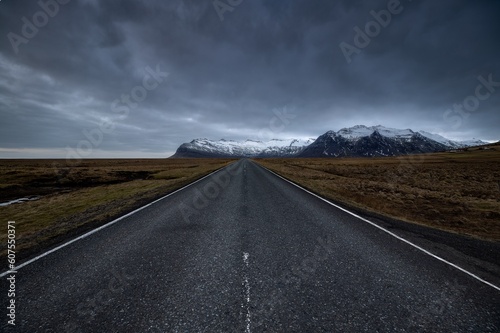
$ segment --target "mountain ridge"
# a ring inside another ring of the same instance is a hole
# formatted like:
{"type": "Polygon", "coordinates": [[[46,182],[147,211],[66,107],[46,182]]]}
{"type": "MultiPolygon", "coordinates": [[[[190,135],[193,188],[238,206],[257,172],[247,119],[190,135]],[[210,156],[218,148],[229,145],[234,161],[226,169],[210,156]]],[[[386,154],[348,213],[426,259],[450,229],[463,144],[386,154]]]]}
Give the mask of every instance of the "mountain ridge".
{"type": "Polygon", "coordinates": [[[222,139],[215,141],[204,138],[195,139],[188,143],[183,143],[172,157],[176,158],[189,157],[216,157],[225,158],[232,157],[236,158],[253,157],[361,157],[394,156],[441,151],[445,150],[456,149],[485,144],[487,143],[480,140],[454,141],[437,134],[421,131],[414,131],[410,129],[397,129],[385,127],[381,125],[373,126],[356,125],[348,128],[343,128],[338,131],[330,130],[317,138],[299,139],[295,138],[287,139],[275,139],[264,141],[248,139],[241,141],[222,139]]]}

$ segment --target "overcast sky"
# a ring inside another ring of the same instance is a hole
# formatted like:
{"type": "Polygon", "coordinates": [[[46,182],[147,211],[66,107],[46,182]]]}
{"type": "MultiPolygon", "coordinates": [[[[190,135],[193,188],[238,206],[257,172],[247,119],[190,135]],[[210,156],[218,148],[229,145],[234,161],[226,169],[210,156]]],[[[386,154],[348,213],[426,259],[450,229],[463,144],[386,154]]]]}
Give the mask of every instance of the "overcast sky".
{"type": "Polygon", "coordinates": [[[43,6],[36,1],[1,0],[0,8],[0,157],[64,157],[68,154],[78,154],[82,157],[163,157],[171,155],[180,144],[196,138],[256,139],[317,137],[327,131],[362,124],[430,131],[454,139],[500,140],[500,1],[440,0],[324,1],[302,0],[162,0],[134,1],[62,0],[42,0],[43,6]]]}

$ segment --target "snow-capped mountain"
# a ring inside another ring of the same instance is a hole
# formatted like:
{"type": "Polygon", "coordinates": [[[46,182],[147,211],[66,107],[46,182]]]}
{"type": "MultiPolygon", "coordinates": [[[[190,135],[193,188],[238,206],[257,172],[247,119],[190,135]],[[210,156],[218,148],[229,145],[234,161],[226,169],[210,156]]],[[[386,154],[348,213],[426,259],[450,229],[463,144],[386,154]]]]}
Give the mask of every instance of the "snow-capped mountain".
{"type": "Polygon", "coordinates": [[[350,128],[343,128],[337,132],[330,131],[321,136],[313,143],[301,152],[297,157],[360,157],[393,156],[423,153],[428,153],[447,150],[454,148],[460,148],[475,145],[485,144],[486,143],[478,140],[474,141],[461,141],[461,142],[449,140],[439,135],[421,131],[414,131],[410,129],[396,129],[379,126],[368,127],[363,125],[358,125],[350,128]]]}
{"type": "Polygon", "coordinates": [[[274,139],[267,141],[248,140],[240,141],[227,140],[223,139],[216,141],[205,139],[196,139],[188,143],[185,143],[180,146],[173,157],[263,157],[284,157],[295,156],[312,143],[316,139],[290,139],[286,140],[278,139],[274,139]]]}
{"type": "Polygon", "coordinates": [[[429,133],[424,131],[419,131],[419,133],[428,138],[443,144],[451,148],[462,148],[487,144],[487,142],[475,139],[463,141],[455,141],[447,139],[440,135],[436,134],[429,133]]]}
{"type": "Polygon", "coordinates": [[[383,136],[390,138],[410,139],[415,133],[418,133],[425,137],[435,141],[451,148],[462,148],[472,146],[482,145],[488,143],[475,139],[464,141],[454,141],[437,134],[433,134],[425,131],[420,131],[416,132],[410,129],[400,129],[388,128],[380,125],[368,127],[363,125],[357,125],[350,128],[343,128],[336,133],[348,139],[354,139],[369,136],[376,131],[383,136]]]}
{"type": "Polygon", "coordinates": [[[265,141],[247,140],[243,141],[223,140],[216,141],[205,139],[197,139],[181,145],[173,157],[310,157],[359,157],[394,156],[421,153],[427,153],[487,144],[481,140],[455,141],[447,139],[439,135],[421,131],[414,131],[410,129],[397,129],[380,126],[370,126],[358,125],[350,128],[344,128],[338,131],[329,131],[315,139],[290,139],[286,140],[276,139],[265,141]]]}

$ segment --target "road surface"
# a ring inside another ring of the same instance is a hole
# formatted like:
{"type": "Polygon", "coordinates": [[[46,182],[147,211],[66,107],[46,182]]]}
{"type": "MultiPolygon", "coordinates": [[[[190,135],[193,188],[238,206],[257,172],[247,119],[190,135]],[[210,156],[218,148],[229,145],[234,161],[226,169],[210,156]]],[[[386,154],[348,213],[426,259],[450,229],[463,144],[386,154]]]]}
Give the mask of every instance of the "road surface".
{"type": "MultiPolygon", "coordinates": [[[[16,326],[7,325],[5,313],[2,331],[9,332],[326,332],[500,332],[500,291],[367,223],[307,193],[248,160],[240,161],[91,235],[62,248],[21,268],[16,275],[16,326]]],[[[4,275],[1,286],[5,295],[8,286],[4,275]]]]}

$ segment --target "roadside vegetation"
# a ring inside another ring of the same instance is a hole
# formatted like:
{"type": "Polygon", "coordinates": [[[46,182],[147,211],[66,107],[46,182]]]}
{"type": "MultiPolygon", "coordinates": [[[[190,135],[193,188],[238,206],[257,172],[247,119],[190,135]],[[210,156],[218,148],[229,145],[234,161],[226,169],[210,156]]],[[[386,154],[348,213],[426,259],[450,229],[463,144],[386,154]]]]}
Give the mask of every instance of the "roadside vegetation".
{"type": "MultiPolygon", "coordinates": [[[[16,249],[18,259],[22,258],[110,221],[189,183],[232,162],[228,159],[115,159],[111,160],[86,160],[69,167],[64,160],[0,160],[0,203],[25,197],[39,197],[39,199],[0,207],[0,218],[4,227],[0,228],[0,244],[6,244],[7,234],[7,221],[16,221],[16,249]]],[[[6,246],[0,249],[0,259],[6,256],[6,246]]]]}
{"type": "Polygon", "coordinates": [[[256,161],[266,167],[322,196],[347,205],[402,220],[487,240],[500,241],[500,144],[493,144],[484,147],[440,153],[400,157],[378,158],[334,158],[312,159],[257,159],[256,161]]]}

